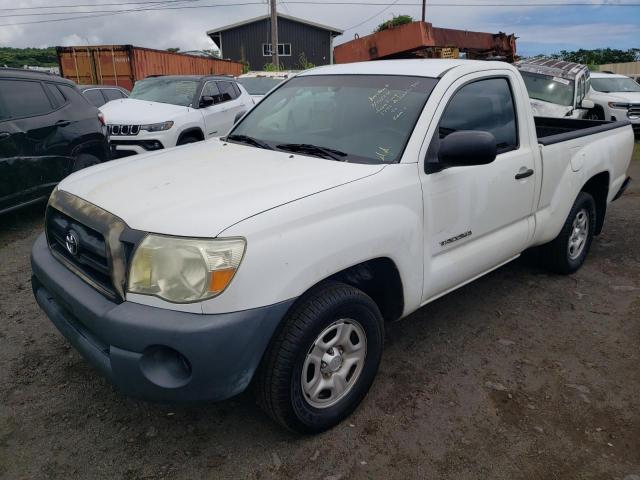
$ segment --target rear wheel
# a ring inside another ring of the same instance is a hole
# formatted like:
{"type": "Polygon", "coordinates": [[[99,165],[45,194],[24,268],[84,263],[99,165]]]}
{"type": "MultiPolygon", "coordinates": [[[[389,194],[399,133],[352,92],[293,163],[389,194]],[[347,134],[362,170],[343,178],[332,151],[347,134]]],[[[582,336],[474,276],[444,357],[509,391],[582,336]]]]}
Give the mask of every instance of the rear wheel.
{"type": "Polygon", "coordinates": [[[101,163],[100,159],[95,156],[90,154],[82,153],[77,156],[74,160],[72,171],[75,172],[88,167],[101,163]]]}
{"type": "Polygon", "coordinates": [[[382,316],[375,302],[363,292],[344,283],[332,282],[323,285],[305,295],[285,318],[282,328],[275,337],[266,354],[257,376],[258,403],[275,420],[289,429],[304,433],[317,433],[332,427],[349,415],[364,398],[374,379],[382,355],[384,328],[382,316]]]}
{"type": "Polygon", "coordinates": [[[595,202],[592,196],[585,192],[580,192],[567,218],[559,235],[551,242],[540,248],[541,257],[545,266],[556,273],[569,274],[578,270],[584,262],[590,248],[594,234],[596,222],[596,213],[595,202]]]}

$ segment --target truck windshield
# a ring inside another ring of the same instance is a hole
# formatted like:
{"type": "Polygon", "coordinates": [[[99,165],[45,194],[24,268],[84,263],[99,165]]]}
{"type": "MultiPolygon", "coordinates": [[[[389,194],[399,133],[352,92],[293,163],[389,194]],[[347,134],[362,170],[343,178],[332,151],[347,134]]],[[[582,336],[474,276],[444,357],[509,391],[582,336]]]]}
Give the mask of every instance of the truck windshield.
{"type": "Polygon", "coordinates": [[[591,78],[591,84],[593,89],[599,92],[607,93],[616,92],[640,92],[640,85],[629,78],[611,77],[613,78],[591,78]]]}
{"type": "Polygon", "coordinates": [[[304,75],[290,80],[254,107],[232,131],[226,139],[247,144],[341,161],[377,164],[398,162],[421,112],[438,79],[409,76],[363,75],[304,75]]]}
{"type": "Polygon", "coordinates": [[[528,92],[530,98],[565,106],[573,106],[574,96],[574,86],[573,82],[567,79],[547,76],[520,71],[526,85],[528,92]]]}
{"type": "Polygon", "coordinates": [[[149,78],[136,82],[129,98],[141,100],[185,106],[189,106],[192,104],[199,82],[195,80],[181,78],[161,77],[149,78]]]}

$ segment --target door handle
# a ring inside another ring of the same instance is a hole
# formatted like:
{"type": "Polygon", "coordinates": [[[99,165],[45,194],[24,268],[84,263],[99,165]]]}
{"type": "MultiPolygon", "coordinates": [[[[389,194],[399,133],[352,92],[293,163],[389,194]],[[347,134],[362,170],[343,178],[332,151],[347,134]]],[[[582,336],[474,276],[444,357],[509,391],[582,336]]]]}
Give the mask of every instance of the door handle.
{"type": "Polygon", "coordinates": [[[9,137],[10,135],[10,133],[6,132],[0,132],[0,140],[3,140],[9,137]]]}
{"type": "Polygon", "coordinates": [[[61,127],[65,127],[69,125],[70,125],[71,122],[66,120],[60,120],[55,123],[55,126],[61,127]]]}
{"type": "Polygon", "coordinates": [[[526,168],[527,167],[522,167],[519,172],[515,175],[515,179],[518,180],[526,178],[534,174],[534,170],[526,168]]]}

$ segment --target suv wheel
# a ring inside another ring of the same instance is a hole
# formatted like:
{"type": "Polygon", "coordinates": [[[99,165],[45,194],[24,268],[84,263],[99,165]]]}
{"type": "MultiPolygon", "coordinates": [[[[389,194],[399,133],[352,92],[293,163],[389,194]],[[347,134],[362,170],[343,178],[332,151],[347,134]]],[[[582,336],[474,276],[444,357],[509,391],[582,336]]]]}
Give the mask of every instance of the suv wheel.
{"type": "Polygon", "coordinates": [[[585,192],[580,192],[571,210],[559,235],[551,242],[541,247],[542,260],[546,267],[557,273],[564,274],[574,273],[581,267],[585,260],[591,245],[594,234],[596,219],[595,201],[591,195],[585,192]]]}
{"type": "Polygon", "coordinates": [[[376,303],[362,291],[342,283],[333,282],[322,285],[305,295],[293,308],[284,320],[282,327],[273,340],[265,356],[257,376],[258,401],[263,409],[275,420],[289,429],[303,433],[317,433],[332,427],[348,416],[364,398],[373,382],[383,352],[384,322],[376,303]]]}
{"type": "Polygon", "coordinates": [[[191,135],[187,135],[179,139],[176,145],[178,146],[193,143],[200,141],[201,140],[191,135]]]}
{"type": "Polygon", "coordinates": [[[74,160],[72,171],[75,172],[88,167],[101,163],[99,158],[98,158],[93,155],[84,153],[78,155],[74,160]]]}

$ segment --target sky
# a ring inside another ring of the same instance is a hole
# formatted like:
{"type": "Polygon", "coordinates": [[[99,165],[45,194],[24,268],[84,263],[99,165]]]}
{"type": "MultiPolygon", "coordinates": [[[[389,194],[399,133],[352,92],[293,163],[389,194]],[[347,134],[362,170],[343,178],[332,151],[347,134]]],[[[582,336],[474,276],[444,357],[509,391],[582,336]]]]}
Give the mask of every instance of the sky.
{"type": "MultiPolygon", "coordinates": [[[[138,3],[145,0],[0,0],[0,46],[39,47],[62,45],[126,44],[159,49],[178,47],[183,50],[213,49],[213,44],[206,34],[207,30],[268,13],[267,0],[172,0],[159,10],[157,5],[138,3]],[[89,15],[75,12],[142,9],[147,10],[56,22],[48,20],[89,15]],[[65,7],[14,10],[18,8],[61,5],[65,7]],[[42,23],[19,25],[12,24],[35,21],[42,23]],[[127,2],[137,3],[117,6],[112,4],[127,2]],[[86,5],[73,9],[70,5],[86,5]],[[250,5],[236,5],[239,3],[254,3],[250,5]]],[[[517,45],[518,53],[523,56],[554,53],[558,51],[607,47],[625,49],[640,46],[640,0],[427,0],[427,20],[435,26],[478,31],[515,33],[518,38],[517,45]],[[554,7],[540,5],[550,3],[589,3],[589,5],[554,7]],[[610,3],[634,3],[638,6],[611,6],[610,3]],[[489,3],[509,6],[480,6],[489,3]],[[466,5],[456,7],[455,3],[466,5]]],[[[364,3],[379,3],[383,5],[337,5],[316,0],[316,4],[297,4],[293,1],[279,0],[278,8],[280,12],[345,30],[344,34],[336,39],[337,44],[353,39],[355,34],[367,35],[380,23],[395,15],[408,14],[419,20],[421,13],[420,0],[397,0],[401,5],[387,6],[394,0],[364,0],[364,3]]],[[[347,0],[336,0],[347,3],[354,3],[347,0]]]]}

